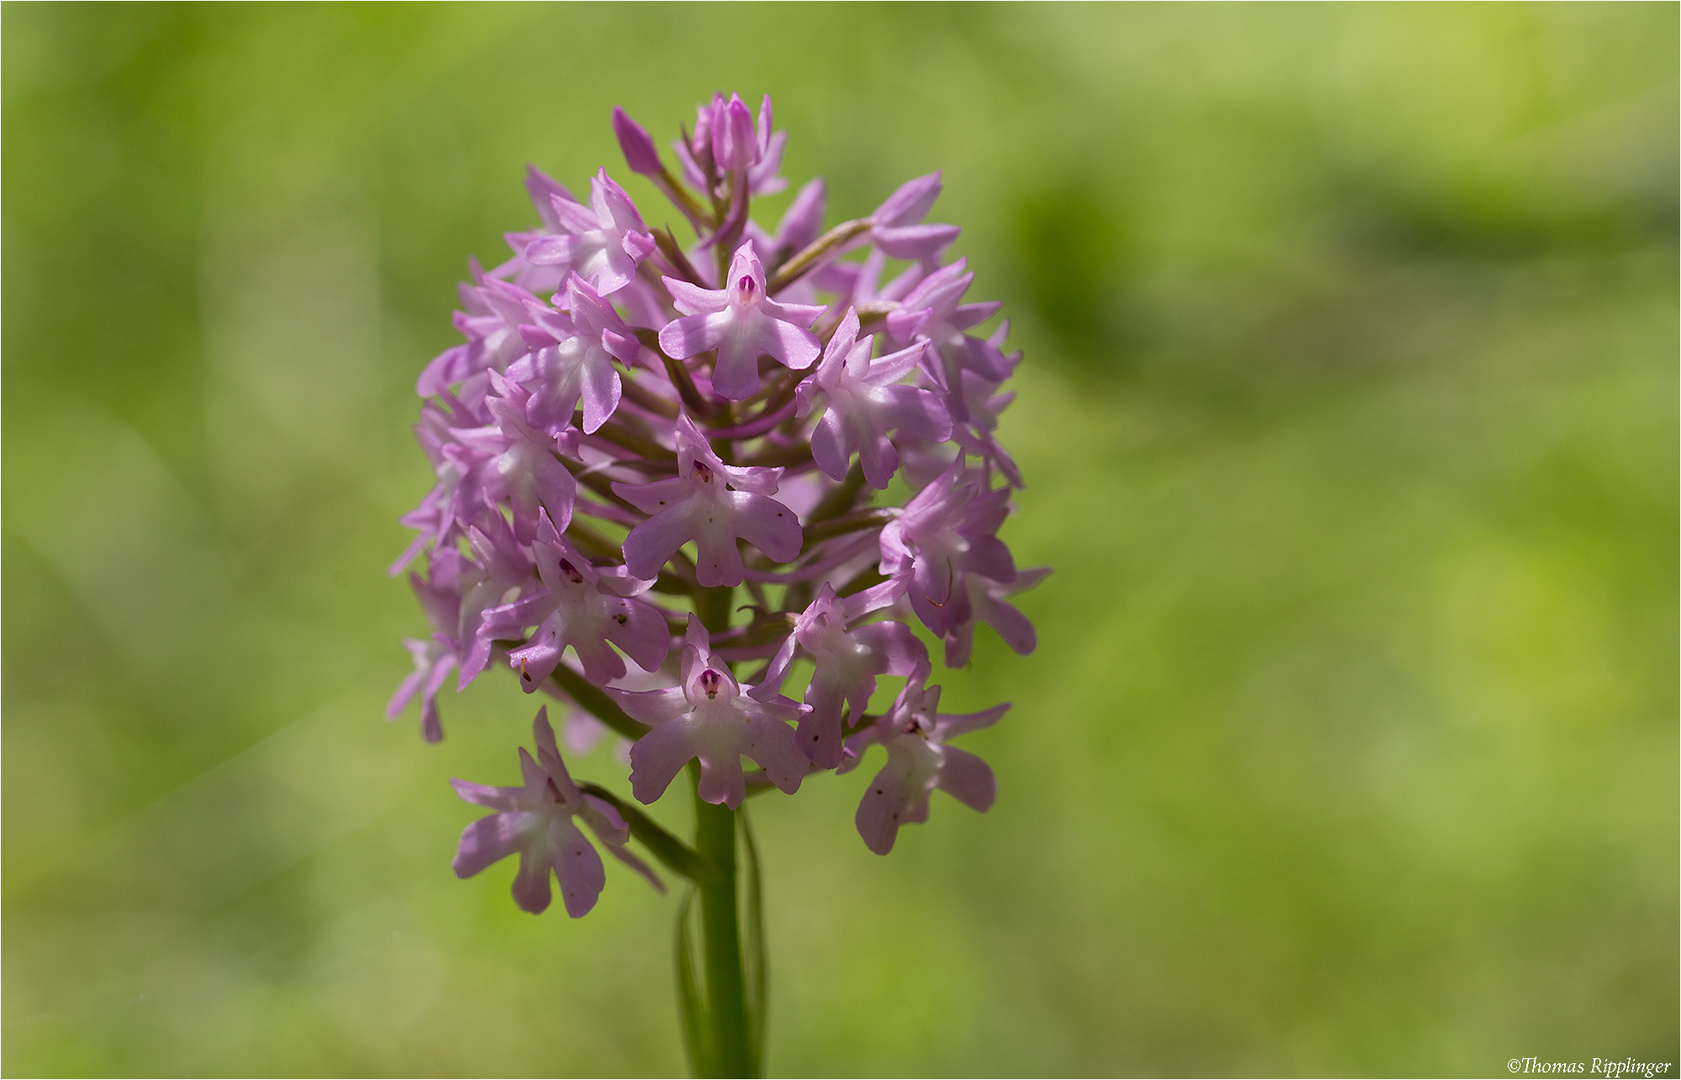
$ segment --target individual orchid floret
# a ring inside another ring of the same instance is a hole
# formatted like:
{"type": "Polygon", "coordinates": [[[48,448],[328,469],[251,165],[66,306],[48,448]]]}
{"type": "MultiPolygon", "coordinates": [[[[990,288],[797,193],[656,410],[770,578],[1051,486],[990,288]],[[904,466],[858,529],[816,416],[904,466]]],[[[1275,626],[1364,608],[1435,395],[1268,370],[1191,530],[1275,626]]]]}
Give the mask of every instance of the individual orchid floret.
{"type": "Polygon", "coordinates": [[[911,607],[930,629],[944,637],[959,617],[948,607],[953,597],[965,597],[963,575],[973,573],[1005,584],[1015,581],[1016,571],[1010,552],[995,534],[1008,513],[1009,487],[985,491],[983,475],[966,467],[961,454],[948,470],[910,501],[899,516],[885,525],[880,536],[881,572],[889,577],[905,577],[911,607]]]}
{"type": "Polygon", "coordinates": [[[627,364],[634,362],[641,347],[615,310],[576,272],[568,278],[564,314],[537,303],[528,305],[528,313],[536,322],[521,327],[526,343],[533,351],[509,367],[507,377],[531,390],[526,419],[536,428],[554,433],[570,424],[581,398],[585,433],[595,433],[617,409],[622,393],[621,379],[612,361],[616,358],[627,364]]]}
{"type": "Polygon", "coordinates": [[[728,665],[713,655],[708,634],[698,619],[690,616],[679,687],[641,692],[608,688],[608,692],[632,718],[653,726],[631,747],[631,789],[638,800],[648,804],[659,798],[688,761],[699,758],[701,774],[697,790],[701,800],[737,808],[747,795],[741,759],[745,757],[757,763],[771,783],[787,794],[796,792],[808,768],[807,758],[800,752],[788,722],[799,717],[803,707],[781,696],[762,701],[748,695],[731,673],[728,665]]]}
{"type": "Polygon", "coordinates": [[[474,260],[471,266],[477,285],[459,285],[459,294],[466,311],[455,313],[455,325],[466,339],[465,344],[455,346],[436,357],[423,371],[417,382],[417,392],[427,397],[439,394],[450,386],[459,384],[476,374],[489,370],[502,371],[529,350],[518,329],[525,316],[525,303],[537,298],[524,288],[486,276],[474,260]]]}
{"type": "Polygon", "coordinates": [[[710,158],[712,168],[723,175],[721,183],[708,185],[707,189],[716,196],[728,194],[728,205],[721,221],[700,243],[701,250],[724,244],[726,250],[738,240],[746,225],[752,189],[750,171],[761,156],[763,148],[755,136],[752,114],[737,94],[726,101],[716,95],[708,127],[711,139],[710,158]]]}
{"type": "Polygon", "coordinates": [[[387,571],[392,576],[399,574],[428,546],[442,551],[458,527],[462,481],[467,473],[448,449],[453,443],[454,416],[438,403],[428,401],[421,407],[421,420],[414,427],[416,438],[433,467],[435,483],[416,508],[399,518],[400,524],[417,530],[417,535],[387,571]]]}
{"type": "Polygon", "coordinates": [[[999,302],[959,303],[973,280],[973,273],[965,271],[966,259],[959,260],[925,277],[903,300],[900,308],[886,317],[888,333],[899,343],[919,335],[929,339],[943,362],[943,368],[932,371],[949,393],[955,390],[958,370],[966,368],[996,382],[1009,378],[1012,367],[998,348],[988,340],[966,335],[964,331],[983,322],[999,310],[999,302]]]}
{"type": "Polygon", "coordinates": [[[525,260],[524,253],[529,244],[542,237],[564,231],[552,207],[552,199],[558,197],[570,202],[578,201],[570,190],[535,166],[528,163],[525,184],[541,223],[540,229],[503,234],[512,254],[508,260],[491,271],[489,276],[507,280],[533,293],[546,294],[554,291],[565,280],[565,268],[551,266],[536,266],[525,260]]]}
{"type": "Polygon", "coordinates": [[[954,423],[952,438],[963,451],[976,455],[999,469],[1013,487],[1023,487],[1021,475],[1013,458],[998,440],[995,434],[998,416],[1014,399],[1014,393],[997,393],[999,384],[963,369],[959,373],[958,392],[947,397],[956,420],[961,416],[961,423],[954,423]]]}
{"type": "Polygon", "coordinates": [[[842,600],[826,581],[807,609],[794,618],[792,631],[771,663],[762,682],[749,693],[764,701],[776,696],[797,652],[812,658],[816,667],[803,697],[812,710],[800,718],[797,739],[799,748],[818,768],[829,769],[842,764],[843,707],[849,708],[854,723],[858,722],[876,688],[878,675],[909,676],[928,663],[926,649],[906,624],[889,620],[847,628],[872,610],[891,605],[903,589],[902,583],[890,583],[887,590],[870,590],[842,600]]]}
{"type": "Polygon", "coordinates": [[[943,442],[952,436],[952,424],[946,409],[934,392],[897,382],[916,368],[925,346],[920,344],[871,360],[874,336],[858,341],[859,320],[855,310],[850,307],[829,343],[813,377],[801,383],[796,392],[799,416],[806,416],[820,399],[826,402],[826,411],[810,437],[814,462],[835,481],[845,478],[853,452],[858,454],[864,477],[872,487],[885,490],[898,468],[898,454],[887,433],[896,428],[921,439],[943,442]]]}
{"type": "Polygon", "coordinates": [[[1031,622],[1004,598],[1029,590],[1038,584],[1052,571],[1048,566],[1018,571],[1013,581],[1004,583],[976,574],[962,574],[964,591],[951,614],[943,636],[946,667],[959,668],[967,665],[971,655],[974,627],[978,622],[990,625],[1017,655],[1029,655],[1035,650],[1037,642],[1036,632],[1031,622]]]}
{"type": "Polygon", "coordinates": [[[576,453],[576,434],[570,431],[554,437],[530,426],[526,419],[528,391],[494,373],[491,379],[498,393],[484,403],[496,423],[473,429],[451,429],[463,445],[487,456],[488,460],[472,470],[479,489],[494,502],[507,497],[513,507],[513,530],[522,542],[528,542],[535,533],[537,510],[541,507],[561,530],[570,523],[577,484],[556,453],[562,451],[576,453]]]}
{"type": "Polygon", "coordinates": [[[784,470],[777,468],[726,466],[686,414],[676,421],[677,476],[644,484],[614,483],[611,490],[650,517],[633,527],[622,544],[627,570],[642,580],[656,579],[662,566],[688,541],[697,544],[696,579],[703,587],[740,585],[745,571],[736,542],[742,538],[776,562],[789,562],[799,556],[804,536],[794,511],[772,497],[784,470]]]}
{"type": "Polygon", "coordinates": [[[754,119],[751,112],[739,96],[734,94],[714,114],[711,129],[713,159],[719,170],[745,171],[753,165],[763,149],[755,137],[754,119]]]}
{"type": "Polygon", "coordinates": [[[537,758],[520,748],[522,787],[493,787],[456,779],[450,782],[462,800],[496,811],[465,828],[452,867],[459,878],[468,878],[515,852],[521,859],[512,890],[517,906],[533,915],[545,911],[551,902],[550,875],[558,881],[567,913],[575,919],[591,911],[606,882],[602,859],[578,827],[578,818],[588,825],[610,853],[644,876],[663,893],[663,886],[647,865],[625,849],[630,830],[616,809],[605,800],[584,793],[573,783],[558,753],[545,708],[539,709],[533,724],[537,758]]]}
{"type": "Polygon", "coordinates": [[[421,699],[421,730],[426,742],[437,743],[444,737],[435,698],[451,671],[460,664],[460,645],[457,637],[462,596],[460,581],[461,566],[467,561],[457,551],[446,550],[432,561],[430,581],[415,573],[410,573],[410,583],[433,629],[431,639],[406,639],[404,643],[414,663],[414,670],[402,683],[388,704],[386,719],[394,719],[418,693],[421,699]]]}
{"type": "Polygon", "coordinates": [[[728,99],[716,92],[710,102],[698,106],[695,127],[692,134],[671,144],[686,179],[695,187],[711,196],[720,194],[722,183],[732,171],[745,171],[747,182],[743,190],[754,195],[770,195],[782,190],[785,185],[778,174],[786,138],[786,132],[772,132],[773,120],[770,96],[764,96],[755,125],[752,115],[738,95],[732,94],[728,99]]]}
{"type": "Polygon", "coordinates": [[[994,724],[1011,706],[1008,702],[974,714],[938,714],[939,686],[924,686],[929,669],[925,667],[910,678],[891,709],[871,726],[847,741],[848,759],[841,772],[857,766],[870,742],[884,746],[889,759],[868,786],[855,815],[855,824],[868,849],[881,856],[892,851],[900,825],[927,821],[930,794],[937,786],[980,813],[990,808],[996,796],[996,780],[989,766],[976,755],[948,744],[951,738],[994,724]]]}
{"type": "Polygon", "coordinates": [[[825,310],[824,306],[782,304],[767,298],[765,272],[751,240],[738,248],[731,262],[726,288],[712,291],[671,277],[662,278],[677,308],[685,317],[674,320],[659,332],[659,343],[666,354],[681,361],[715,348],[718,352],[712,376],[712,388],[722,397],[735,400],[750,398],[760,388],[758,357],[767,354],[786,367],[797,370],[809,368],[823,350],[818,338],[808,329],[825,310]]]}
{"type": "Polygon", "coordinates": [[[663,614],[654,605],[632,598],[646,591],[652,582],[630,578],[621,567],[596,569],[557,531],[546,515],[540,513],[533,550],[542,587],[528,596],[485,613],[482,635],[509,640],[523,636],[524,627],[538,625],[526,646],[509,652],[509,664],[520,672],[522,688],[529,694],[550,677],[568,645],[574,650],[588,680],[600,686],[627,674],[624,661],[608,644],[615,645],[645,671],[653,671],[665,660],[669,647],[669,634],[663,614]]]}
{"type": "Polygon", "coordinates": [[[403,643],[409,652],[415,669],[401,684],[387,706],[387,719],[395,719],[418,693],[421,701],[420,729],[426,742],[436,743],[444,739],[440,716],[435,697],[459,662],[456,645],[441,633],[435,633],[430,640],[406,638],[403,643]]]}
{"type": "Polygon", "coordinates": [[[591,181],[591,204],[589,208],[556,194],[550,202],[562,233],[537,238],[525,249],[525,259],[534,265],[560,267],[562,273],[576,273],[588,280],[602,296],[614,293],[633,280],[637,265],[655,249],[655,242],[627,193],[609,178],[604,167],[591,181]]]}
{"type": "Polygon", "coordinates": [[[540,586],[530,548],[521,544],[499,508],[492,502],[467,533],[472,558],[461,575],[461,600],[457,638],[467,648],[461,663],[458,689],[463,689],[481,673],[495,651],[494,637],[484,630],[486,612],[529,594],[540,586]]]}
{"type": "Polygon", "coordinates": [[[878,249],[890,257],[936,262],[961,232],[959,226],[944,224],[922,224],[923,219],[942,190],[941,172],[937,171],[901,185],[871,216],[871,237],[878,249]]]}

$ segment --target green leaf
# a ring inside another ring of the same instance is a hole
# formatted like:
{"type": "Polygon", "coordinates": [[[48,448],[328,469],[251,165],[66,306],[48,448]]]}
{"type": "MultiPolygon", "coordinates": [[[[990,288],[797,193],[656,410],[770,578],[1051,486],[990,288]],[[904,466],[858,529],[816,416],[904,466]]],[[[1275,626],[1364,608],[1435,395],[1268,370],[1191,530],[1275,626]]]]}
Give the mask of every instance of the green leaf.
{"type": "Polygon", "coordinates": [[[697,980],[690,917],[696,890],[691,887],[686,893],[678,909],[676,939],[676,972],[679,1010],[686,1054],[691,1073],[696,1076],[716,1075],[709,1039],[709,1031],[704,1004],[697,980]]]}

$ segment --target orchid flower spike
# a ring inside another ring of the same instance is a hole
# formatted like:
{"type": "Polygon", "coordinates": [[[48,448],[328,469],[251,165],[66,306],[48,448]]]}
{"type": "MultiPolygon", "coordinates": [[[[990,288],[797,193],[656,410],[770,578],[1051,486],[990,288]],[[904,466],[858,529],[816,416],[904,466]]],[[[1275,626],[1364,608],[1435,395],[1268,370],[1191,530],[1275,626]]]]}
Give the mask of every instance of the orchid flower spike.
{"type": "Polygon", "coordinates": [[[443,688],[501,676],[568,704],[569,754],[618,774],[619,787],[573,782],[542,708],[512,788],[453,781],[459,797],[490,812],[465,827],[453,867],[464,878],[517,854],[513,899],[525,912],[545,911],[557,883],[570,916],[591,910],[606,882],[602,850],[660,885],[632,842],[707,894],[721,866],[738,865],[726,816],[763,791],[795,796],[815,773],[852,771],[878,746],[886,754],[854,815],[869,850],[890,852],[903,825],[926,820],[935,789],[984,811],[998,792],[992,768],[953,739],[996,722],[1010,706],[943,714],[933,668],[1013,661],[1037,648],[1029,592],[1050,569],[1020,569],[1003,534],[1024,479],[1006,445],[1011,378],[1021,362],[996,302],[969,297],[977,275],[948,253],[960,230],[929,219],[948,177],[935,171],[882,193],[872,214],[831,222],[824,180],[806,180],[777,220],[755,220],[760,197],[780,189],[787,132],[776,129],[771,99],[715,93],[667,149],[620,107],[610,121],[626,165],[668,200],[695,233],[681,239],[601,169],[573,189],[533,167],[524,175],[534,217],[505,236],[513,257],[487,271],[474,259],[453,321],[460,337],[420,371],[418,436],[431,487],[401,522],[416,533],[390,572],[408,574],[422,612],[388,716],[418,705],[422,737],[441,741],[443,688]],[[714,823],[689,846],[637,805],[659,803],[685,770],[693,775],[697,820],[714,823]],[[607,731],[618,752],[588,749],[607,731]]]}

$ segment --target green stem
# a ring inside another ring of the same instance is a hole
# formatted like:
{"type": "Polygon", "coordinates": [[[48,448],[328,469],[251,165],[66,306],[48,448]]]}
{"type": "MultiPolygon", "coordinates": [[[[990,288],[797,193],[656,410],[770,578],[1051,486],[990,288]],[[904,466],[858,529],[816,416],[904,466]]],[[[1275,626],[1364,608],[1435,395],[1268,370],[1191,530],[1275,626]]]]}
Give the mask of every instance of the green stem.
{"type": "Polygon", "coordinates": [[[742,1077],[754,1075],[748,1019],[738,908],[735,842],[736,814],[726,806],[702,802],[696,793],[696,849],[712,866],[716,874],[698,885],[701,907],[703,965],[707,1022],[710,1028],[713,1076],[742,1077]]]}
{"type": "Polygon", "coordinates": [[[814,266],[825,256],[846,244],[873,226],[871,219],[859,219],[838,224],[779,267],[771,274],[766,284],[767,295],[774,295],[814,266]]]}
{"type": "Polygon", "coordinates": [[[731,605],[734,589],[728,586],[697,590],[694,598],[696,614],[710,634],[715,635],[729,629],[732,612],[731,605]]]}
{"type": "MultiPolygon", "coordinates": [[[[704,802],[699,798],[699,761],[691,763],[690,772],[696,786],[695,804],[696,824],[695,852],[713,869],[710,877],[696,882],[701,908],[704,995],[711,1053],[710,1065],[717,1076],[744,1077],[756,1074],[749,1026],[739,917],[735,839],[737,827],[736,813],[726,806],[704,802]]],[[[719,633],[729,628],[734,588],[720,587],[702,590],[696,596],[696,613],[711,633],[719,633]]]]}

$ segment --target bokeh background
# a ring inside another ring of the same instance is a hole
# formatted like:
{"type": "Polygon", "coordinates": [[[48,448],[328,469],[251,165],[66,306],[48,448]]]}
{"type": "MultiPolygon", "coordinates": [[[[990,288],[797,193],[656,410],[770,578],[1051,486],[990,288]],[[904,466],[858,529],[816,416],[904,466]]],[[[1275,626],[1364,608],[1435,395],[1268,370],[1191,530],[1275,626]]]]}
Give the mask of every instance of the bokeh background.
{"type": "MultiPolygon", "coordinates": [[[[520,179],[527,160],[578,186],[601,163],[626,176],[607,119],[618,102],[664,137],[715,89],[774,94],[791,177],[828,176],[833,219],[867,211],[905,177],[946,169],[937,219],[963,223],[978,296],[1003,299],[1027,358],[1003,432],[1029,479],[1006,535],[1021,563],[1057,569],[1022,605],[1040,627],[1038,654],[1018,659],[983,629],[972,669],[945,678],[955,706],[1016,702],[1006,722],[968,741],[1000,774],[999,803],[983,818],[946,799],[883,860],[856,839],[851,813],[871,768],[753,805],[768,874],[773,1072],[792,1074],[1503,1074],[1508,1057],[1677,1059],[1677,6],[87,6],[11,4],[3,19],[4,1070],[11,1075],[664,1074],[682,1071],[670,969],[673,904],[617,869],[587,920],[517,912],[506,865],[462,883],[447,868],[459,829],[475,816],[444,779],[511,782],[534,702],[495,677],[445,701],[445,744],[380,718],[423,619],[404,582],[384,576],[430,474],[410,434],[415,373],[454,338],[448,317],[469,255],[499,259],[501,232],[533,222],[520,179]]],[[[573,770],[622,787],[624,770],[604,748],[573,770]]]]}

